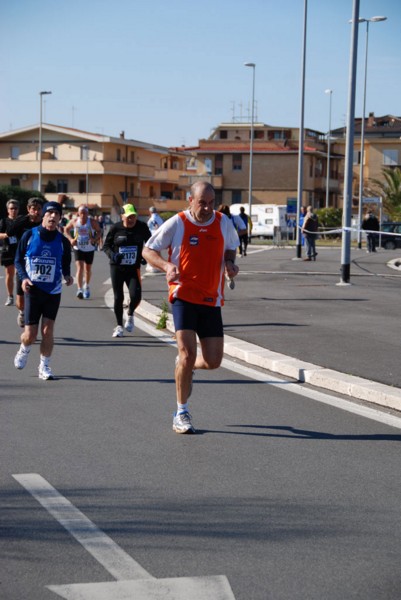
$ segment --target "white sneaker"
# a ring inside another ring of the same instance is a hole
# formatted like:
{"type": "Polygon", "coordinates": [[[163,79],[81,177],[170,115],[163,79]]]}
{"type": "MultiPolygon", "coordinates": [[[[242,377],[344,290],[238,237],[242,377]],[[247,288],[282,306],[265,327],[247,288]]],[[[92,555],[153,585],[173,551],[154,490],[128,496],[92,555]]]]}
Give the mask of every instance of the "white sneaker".
{"type": "Polygon", "coordinates": [[[89,299],[90,297],[90,287],[86,285],[84,287],[83,294],[83,298],[85,299],[89,299]]]}
{"type": "Polygon", "coordinates": [[[80,288],[78,288],[76,295],[78,299],[83,299],[84,295],[83,294],[83,290],[80,288]]]}
{"type": "Polygon", "coordinates": [[[124,325],[127,332],[131,333],[134,329],[134,316],[132,315],[127,315],[127,317],[124,325]]]}
{"type": "Polygon", "coordinates": [[[5,301],[5,306],[12,306],[14,303],[14,299],[12,295],[9,295],[7,298],[6,303],[5,301]]]}
{"type": "Polygon", "coordinates": [[[195,429],[191,421],[192,418],[189,412],[186,411],[181,413],[174,415],[173,421],[173,425],[172,427],[175,432],[179,434],[195,434],[195,429]]]}
{"type": "Polygon", "coordinates": [[[14,359],[14,364],[15,368],[19,369],[23,369],[26,366],[29,354],[30,353],[20,348],[17,353],[14,359]]]}
{"type": "Polygon", "coordinates": [[[116,338],[117,337],[123,337],[124,331],[122,326],[117,326],[114,330],[112,336],[112,337],[116,338]]]}
{"type": "Polygon", "coordinates": [[[43,380],[54,380],[55,378],[51,370],[50,366],[41,364],[39,367],[38,377],[43,380]]]}

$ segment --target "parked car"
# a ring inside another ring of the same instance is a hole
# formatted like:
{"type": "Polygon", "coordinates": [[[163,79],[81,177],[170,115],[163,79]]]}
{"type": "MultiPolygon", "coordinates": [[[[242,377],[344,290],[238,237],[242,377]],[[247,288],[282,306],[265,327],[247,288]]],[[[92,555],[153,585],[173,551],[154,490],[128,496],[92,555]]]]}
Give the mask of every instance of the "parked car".
{"type": "Polygon", "coordinates": [[[388,250],[393,250],[397,248],[401,248],[401,222],[389,222],[385,223],[382,223],[381,228],[382,233],[381,236],[381,247],[382,247],[388,250]],[[394,234],[399,234],[397,235],[386,235],[386,232],[394,234]]]}

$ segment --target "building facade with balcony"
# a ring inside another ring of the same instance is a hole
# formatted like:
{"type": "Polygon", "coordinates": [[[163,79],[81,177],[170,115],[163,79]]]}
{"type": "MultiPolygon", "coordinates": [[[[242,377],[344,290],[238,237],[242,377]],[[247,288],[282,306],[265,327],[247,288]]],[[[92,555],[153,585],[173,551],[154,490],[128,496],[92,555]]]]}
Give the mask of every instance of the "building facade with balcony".
{"type": "MultiPolygon", "coordinates": [[[[199,178],[208,178],[216,189],[216,204],[223,203],[230,205],[237,203],[248,203],[251,123],[222,123],[214,130],[209,138],[200,140],[198,147],[189,149],[197,155],[197,169],[195,173],[185,173],[181,179],[181,186],[189,185],[199,178]]],[[[264,203],[285,205],[289,199],[297,197],[299,129],[274,127],[261,123],[254,123],[252,180],[252,203],[264,203]]],[[[316,131],[306,129],[304,143],[304,163],[302,204],[310,204],[316,208],[325,207],[327,176],[327,143],[324,135],[316,131]]],[[[337,207],[342,205],[340,194],[340,183],[344,170],[344,155],[331,151],[329,189],[329,205],[337,207]]]]}
{"type": "Polygon", "coordinates": [[[42,192],[48,200],[56,200],[63,196],[67,198],[65,206],[71,209],[76,208],[81,204],[87,204],[94,212],[115,215],[123,203],[130,202],[136,206],[140,215],[148,215],[148,208],[153,205],[160,210],[180,210],[185,206],[186,190],[179,185],[181,175],[185,174],[190,157],[189,153],[181,149],[172,150],[168,148],[140,141],[125,139],[124,132],[118,137],[111,137],[56,125],[42,124],[42,158],[40,167],[39,154],[39,125],[0,134],[0,185],[14,185],[30,190],[38,190],[39,172],[41,167],[42,192]]]}
{"type": "MultiPolygon", "coordinates": [[[[372,111],[365,120],[364,130],[363,197],[373,196],[370,182],[374,179],[384,182],[383,169],[401,168],[401,117],[390,115],[376,117],[372,111]]],[[[362,157],[361,139],[362,135],[362,118],[356,118],[354,122],[353,180],[353,213],[357,212],[359,201],[360,168],[362,157]]],[[[346,127],[332,130],[332,141],[337,152],[344,153],[346,140],[346,127]]]]}

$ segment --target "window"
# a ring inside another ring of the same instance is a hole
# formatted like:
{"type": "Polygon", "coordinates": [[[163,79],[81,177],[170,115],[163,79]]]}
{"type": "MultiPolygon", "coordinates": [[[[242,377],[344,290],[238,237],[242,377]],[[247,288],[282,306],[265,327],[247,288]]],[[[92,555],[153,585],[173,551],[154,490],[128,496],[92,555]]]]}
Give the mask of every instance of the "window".
{"type": "Polygon", "coordinates": [[[206,158],[205,161],[205,168],[208,175],[210,175],[212,172],[212,160],[210,158],[206,158]]]}
{"type": "Polygon", "coordinates": [[[131,163],[135,163],[135,151],[131,151],[130,154],[130,161],[131,163]]]}
{"type": "Polygon", "coordinates": [[[222,175],[223,173],[223,157],[219,155],[220,156],[216,156],[214,162],[214,174],[217,175],[222,175]]]}
{"type": "Polygon", "coordinates": [[[89,160],[89,147],[87,146],[82,146],[81,149],[81,160],[85,161],[89,160]]]}
{"type": "Polygon", "coordinates": [[[20,179],[18,178],[11,178],[11,186],[20,187],[20,179]]]}
{"type": "Polygon", "coordinates": [[[234,154],[232,160],[232,169],[235,171],[241,171],[242,169],[242,155],[240,154],[234,154]]]}
{"type": "Polygon", "coordinates": [[[254,139],[264,139],[264,131],[262,130],[256,130],[258,131],[254,131],[254,139]]]}
{"type": "Polygon", "coordinates": [[[354,150],[353,153],[353,164],[355,165],[359,165],[361,160],[361,152],[356,150],[354,150]]]}
{"type": "Polygon", "coordinates": [[[392,166],[396,166],[399,164],[398,161],[398,150],[394,149],[395,150],[387,149],[383,151],[383,164],[385,165],[392,166]]]}
{"type": "Polygon", "coordinates": [[[242,202],[242,194],[241,190],[232,190],[232,204],[241,204],[242,202]]]}
{"type": "Polygon", "coordinates": [[[117,149],[116,154],[116,160],[120,162],[121,160],[121,149],[117,149]]]}
{"type": "Polygon", "coordinates": [[[14,160],[18,160],[20,155],[20,148],[17,146],[12,146],[11,149],[11,159],[14,160]]]}
{"type": "Polygon", "coordinates": [[[228,135],[228,134],[227,130],[220,130],[220,139],[227,139],[228,135]]]}
{"type": "Polygon", "coordinates": [[[86,193],[86,179],[80,179],[79,182],[79,190],[78,190],[80,194],[86,193]]]}
{"type": "Polygon", "coordinates": [[[58,179],[57,182],[57,193],[67,193],[68,191],[68,181],[63,179],[58,179]]]}

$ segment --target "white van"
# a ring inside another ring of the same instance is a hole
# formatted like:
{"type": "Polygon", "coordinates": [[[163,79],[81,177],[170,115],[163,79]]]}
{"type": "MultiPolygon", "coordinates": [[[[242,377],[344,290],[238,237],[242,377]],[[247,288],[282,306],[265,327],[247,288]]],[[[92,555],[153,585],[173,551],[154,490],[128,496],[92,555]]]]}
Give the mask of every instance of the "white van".
{"type": "MultiPolygon", "coordinates": [[[[259,204],[251,204],[252,212],[251,217],[253,226],[252,229],[252,237],[269,238],[273,238],[277,227],[280,227],[281,234],[287,234],[287,221],[286,217],[287,213],[287,205],[259,204]]],[[[230,206],[230,212],[234,215],[238,215],[240,212],[240,207],[244,206],[246,214],[248,211],[248,204],[234,204],[230,206]]]]}

